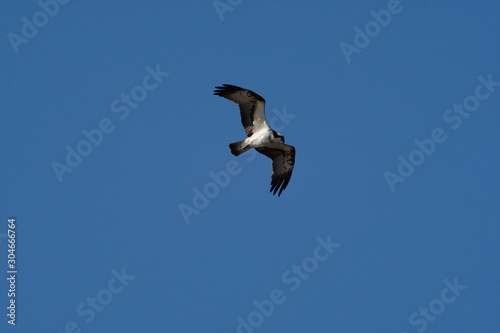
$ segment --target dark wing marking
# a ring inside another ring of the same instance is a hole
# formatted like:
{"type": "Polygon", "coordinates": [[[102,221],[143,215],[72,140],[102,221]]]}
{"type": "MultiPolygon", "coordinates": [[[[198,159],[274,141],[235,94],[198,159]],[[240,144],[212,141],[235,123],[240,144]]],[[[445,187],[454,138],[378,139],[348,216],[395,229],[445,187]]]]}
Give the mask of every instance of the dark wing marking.
{"type": "Polygon", "coordinates": [[[265,121],[264,106],[266,101],[261,96],[247,89],[232,85],[224,84],[222,86],[218,86],[214,92],[214,94],[225,98],[239,105],[242,124],[249,138],[253,133],[253,128],[256,124],[255,121],[260,123],[256,125],[262,125],[265,121]]]}
{"type": "Polygon", "coordinates": [[[272,159],[273,171],[270,191],[275,195],[278,191],[278,196],[280,196],[282,192],[287,186],[291,178],[295,162],[295,147],[288,145],[279,143],[277,144],[271,144],[265,147],[255,148],[258,152],[263,154],[272,159]]]}

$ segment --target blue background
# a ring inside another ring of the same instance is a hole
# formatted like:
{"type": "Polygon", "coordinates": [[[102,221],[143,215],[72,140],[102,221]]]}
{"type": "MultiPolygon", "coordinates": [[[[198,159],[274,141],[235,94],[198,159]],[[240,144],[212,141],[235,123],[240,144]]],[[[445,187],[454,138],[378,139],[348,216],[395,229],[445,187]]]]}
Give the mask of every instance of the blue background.
{"type": "Polygon", "coordinates": [[[268,299],[272,291],[279,288],[287,299],[251,331],[260,332],[499,332],[499,300],[499,130],[500,88],[496,88],[456,130],[442,118],[447,109],[474,94],[481,75],[500,82],[499,1],[402,1],[389,23],[378,31],[370,11],[386,10],[389,1],[232,1],[231,9],[219,14],[211,1],[72,1],[60,5],[58,12],[15,52],[8,33],[22,35],[23,17],[32,22],[41,5],[34,0],[4,3],[1,9],[1,87],[0,138],[1,145],[0,238],[2,277],[7,275],[7,218],[17,218],[17,327],[7,324],[7,279],[0,280],[1,332],[63,332],[72,321],[84,332],[237,332],[238,316],[247,320],[256,307],[251,303],[268,299]],[[267,99],[268,119],[285,110],[294,119],[277,120],[288,143],[297,147],[296,166],[290,184],[279,198],[269,193],[271,162],[264,156],[231,156],[227,144],[245,138],[236,105],[212,94],[214,87],[226,82],[252,89],[267,99]],[[442,128],[447,138],[392,192],[384,176],[386,170],[397,175],[400,155],[407,159],[417,147],[413,140],[427,140],[435,128],[442,128]],[[68,146],[73,149],[106,117],[114,127],[60,183],[52,166],[55,161],[64,165],[68,146]],[[110,105],[142,84],[148,67],[170,73],[122,120],[110,105]],[[281,276],[313,255],[319,238],[328,239],[341,245],[312,271],[295,291],[281,276]],[[445,282],[455,280],[468,287],[432,321],[411,325],[408,318],[421,307],[438,306],[445,282]],[[349,63],[340,46],[342,42],[355,46],[355,26],[364,31],[367,22],[372,29],[369,43],[351,55],[349,63]],[[190,218],[184,218],[179,207],[192,206],[196,189],[203,192],[206,185],[215,191],[190,218]],[[236,160],[240,172],[230,177],[227,187],[214,189],[210,172],[218,173],[236,160]],[[77,314],[78,305],[98,296],[107,303],[95,316],[77,314]],[[109,283],[115,283],[113,269],[135,277],[118,293],[109,293],[109,283]]]}

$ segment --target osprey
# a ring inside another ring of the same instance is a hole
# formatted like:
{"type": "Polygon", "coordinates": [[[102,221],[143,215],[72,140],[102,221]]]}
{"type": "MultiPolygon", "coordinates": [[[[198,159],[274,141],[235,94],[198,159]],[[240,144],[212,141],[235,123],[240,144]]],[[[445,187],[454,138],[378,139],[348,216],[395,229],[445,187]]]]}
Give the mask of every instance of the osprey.
{"type": "Polygon", "coordinates": [[[266,120],[265,113],[265,100],[259,95],[247,89],[228,84],[224,84],[214,89],[214,94],[225,98],[239,105],[242,124],[248,137],[244,140],[228,144],[233,155],[237,156],[254,147],[260,153],[272,159],[273,172],[271,179],[271,188],[269,192],[278,193],[278,197],[287,186],[290,180],[294,166],[295,160],[295,147],[283,143],[285,139],[283,135],[270,128],[266,120]]]}

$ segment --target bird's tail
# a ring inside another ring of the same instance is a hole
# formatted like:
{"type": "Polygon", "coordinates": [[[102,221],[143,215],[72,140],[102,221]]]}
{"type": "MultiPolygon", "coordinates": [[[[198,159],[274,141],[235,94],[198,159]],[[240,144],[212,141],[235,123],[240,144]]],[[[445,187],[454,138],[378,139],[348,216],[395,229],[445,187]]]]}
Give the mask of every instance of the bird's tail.
{"type": "Polygon", "coordinates": [[[234,143],[230,143],[229,146],[230,149],[232,154],[236,156],[238,156],[243,153],[250,149],[250,147],[249,147],[244,144],[245,140],[240,141],[234,143]]]}

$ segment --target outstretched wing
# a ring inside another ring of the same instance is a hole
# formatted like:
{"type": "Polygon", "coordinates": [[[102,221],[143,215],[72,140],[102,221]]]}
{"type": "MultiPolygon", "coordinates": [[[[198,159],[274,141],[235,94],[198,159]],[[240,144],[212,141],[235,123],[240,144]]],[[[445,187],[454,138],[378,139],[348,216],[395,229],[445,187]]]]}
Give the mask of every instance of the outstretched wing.
{"type": "Polygon", "coordinates": [[[249,138],[254,132],[259,130],[262,126],[268,126],[265,117],[265,100],[259,95],[247,89],[228,84],[224,84],[219,86],[214,90],[214,94],[225,98],[239,105],[242,124],[246,132],[249,138]]]}
{"type": "Polygon", "coordinates": [[[289,145],[280,143],[270,144],[268,146],[256,148],[257,151],[272,159],[273,172],[270,191],[275,195],[278,191],[278,196],[280,196],[282,192],[287,186],[291,178],[295,162],[295,148],[289,145]]]}

